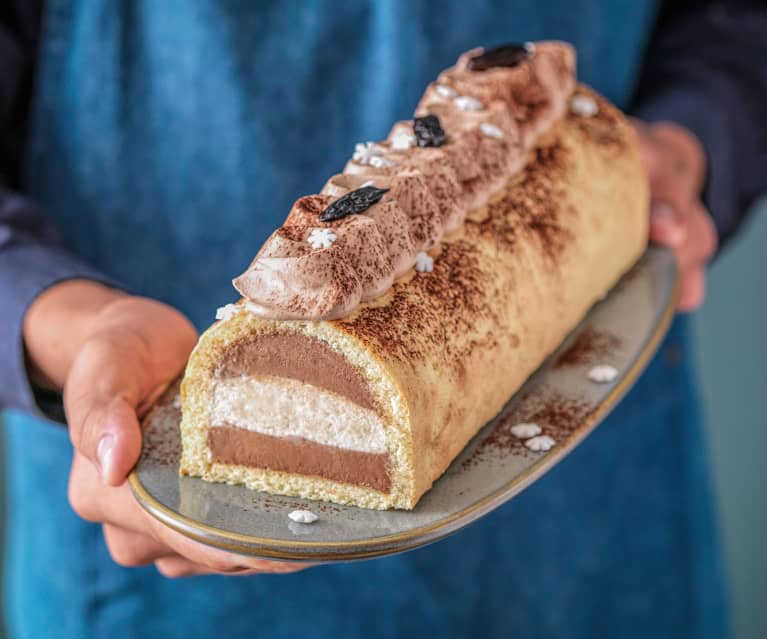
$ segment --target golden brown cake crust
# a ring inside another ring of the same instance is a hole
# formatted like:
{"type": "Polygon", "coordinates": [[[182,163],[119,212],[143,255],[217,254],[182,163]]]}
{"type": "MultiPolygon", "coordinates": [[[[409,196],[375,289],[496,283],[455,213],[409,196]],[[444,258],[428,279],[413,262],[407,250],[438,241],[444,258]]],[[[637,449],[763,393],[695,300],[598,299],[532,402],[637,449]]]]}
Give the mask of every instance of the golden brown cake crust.
{"type": "MultiPolygon", "coordinates": [[[[568,256],[568,250],[576,240],[576,223],[579,213],[568,192],[567,178],[573,167],[573,154],[598,154],[598,161],[617,175],[602,174],[599,179],[618,182],[638,169],[638,151],[635,147],[634,134],[622,114],[601,96],[581,86],[578,93],[593,97],[600,108],[597,114],[589,119],[571,115],[540,143],[522,172],[511,180],[506,190],[489,204],[486,211],[475,212],[465,221],[463,229],[446,238],[434,263],[434,271],[427,276],[399,279],[383,299],[367,305],[348,318],[332,321],[337,327],[375,349],[385,349],[405,361],[428,357],[435,348],[445,347],[450,365],[458,371],[472,343],[462,344],[457,351],[445,340],[445,333],[457,334],[472,329],[478,314],[495,312],[485,301],[495,286],[494,263],[480,264],[475,240],[487,244],[485,251],[495,252],[504,260],[528,248],[541,252],[541,267],[552,273],[560,271],[568,256]]],[[[646,200],[646,189],[638,172],[634,177],[634,192],[640,204],[646,200]]],[[[597,216],[592,216],[592,225],[599,226],[597,216]]],[[[513,295],[513,289],[504,293],[513,295]]]]}
{"type": "Polygon", "coordinates": [[[624,115],[590,89],[580,86],[576,92],[593,97],[600,109],[592,118],[569,114],[539,141],[527,164],[487,206],[472,212],[465,223],[429,252],[434,258],[433,273],[410,273],[396,281],[389,291],[340,321],[266,321],[246,311],[212,327],[203,337],[190,362],[184,384],[184,399],[182,471],[216,481],[243,482],[254,488],[378,508],[412,508],[483,424],[489,421],[592,306],[643,253],[647,239],[648,186],[635,135],[624,115]],[[375,399],[385,407],[393,489],[388,493],[307,477],[210,463],[203,442],[211,371],[221,363],[216,358],[226,344],[256,332],[270,333],[296,331],[325,341],[365,375],[375,399]]]}
{"type": "Polygon", "coordinates": [[[336,328],[360,340],[366,348],[379,355],[408,394],[413,413],[416,478],[415,494],[419,497],[447,467],[481,425],[490,420],[528,376],[559,343],[585,313],[642,254],[647,240],[648,191],[634,132],[622,114],[602,97],[581,85],[577,93],[595,98],[600,111],[588,119],[571,113],[540,141],[526,167],[485,210],[472,213],[459,231],[444,240],[434,260],[434,272],[397,282],[384,299],[364,308],[349,318],[332,322],[336,328]],[[436,368],[442,380],[435,380],[426,372],[436,368]]]}

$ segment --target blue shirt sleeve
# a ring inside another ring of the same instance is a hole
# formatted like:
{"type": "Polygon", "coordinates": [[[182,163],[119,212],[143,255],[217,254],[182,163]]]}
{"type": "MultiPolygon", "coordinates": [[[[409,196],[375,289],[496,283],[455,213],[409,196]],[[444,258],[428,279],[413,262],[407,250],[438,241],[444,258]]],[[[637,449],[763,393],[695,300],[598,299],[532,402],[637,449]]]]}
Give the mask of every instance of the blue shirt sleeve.
{"type": "Polygon", "coordinates": [[[34,66],[34,52],[37,45],[35,29],[39,15],[35,13],[35,2],[8,3],[0,7],[0,328],[0,408],[13,407],[33,412],[38,410],[34,390],[28,381],[22,331],[24,316],[30,305],[39,294],[52,285],[68,279],[85,278],[112,284],[107,278],[65,250],[51,222],[34,203],[13,190],[19,179],[24,125],[34,66]]]}
{"type": "Polygon", "coordinates": [[[755,200],[767,191],[767,172],[763,168],[767,159],[767,129],[764,118],[767,107],[767,6],[762,2],[739,0],[715,1],[669,1],[662,12],[655,32],[649,43],[633,111],[639,117],[649,122],[665,120],[676,122],[692,131],[702,143],[707,155],[708,171],[703,195],[719,234],[721,247],[740,225],[755,200]]]}
{"type": "Polygon", "coordinates": [[[47,288],[61,281],[78,278],[85,278],[113,285],[108,278],[67,252],[58,240],[51,224],[31,201],[0,186],[0,301],[0,324],[3,328],[0,336],[0,407],[14,407],[36,412],[37,407],[27,374],[22,334],[24,315],[35,298],[47,288]]]}

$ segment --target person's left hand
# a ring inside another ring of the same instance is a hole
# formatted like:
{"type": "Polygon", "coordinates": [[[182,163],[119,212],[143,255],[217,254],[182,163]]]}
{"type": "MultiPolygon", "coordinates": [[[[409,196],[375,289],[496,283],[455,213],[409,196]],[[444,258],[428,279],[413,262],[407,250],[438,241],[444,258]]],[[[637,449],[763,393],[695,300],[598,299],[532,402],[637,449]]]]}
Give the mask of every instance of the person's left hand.
{"type": "Polygon", "coordinates": [[[684,127],[668,122],[647,124],[634,119],[633,124],[638,135],[651,187],[650,240],[666,246],[675,252],[680,270],[681,286],[678,310],[686,313],[700,307],[705,297],[706,268],[717,247],[717,233],[708,212],[701,201],[701,192],[706,171],[706,159],[702,146],[694,135],[684,127]]]}

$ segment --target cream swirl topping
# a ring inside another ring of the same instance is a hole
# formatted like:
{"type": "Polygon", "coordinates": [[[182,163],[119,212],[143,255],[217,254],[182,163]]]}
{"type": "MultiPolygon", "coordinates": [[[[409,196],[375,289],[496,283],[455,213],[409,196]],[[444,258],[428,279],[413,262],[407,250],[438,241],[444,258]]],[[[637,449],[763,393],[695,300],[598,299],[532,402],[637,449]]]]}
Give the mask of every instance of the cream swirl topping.
{"type": "Polygon", "coordinates": [[[480,52],[475,50],[462,55],[455,67],[446,70],[427,89],[416,111],[416,116],[436,115],[448,138],[440,147],[418,147],[414,142],[412,122],[397,122],[385,141],[360,144],[342,173],[330,178],[319,195],[302,196],[293,206],[284,224],[269,237],[246,271],[234,280],[234,287],[248,300],[247,309],[271,319],[336,319],[351,314],[361,303],[385,294],[396,278],[427,261],[424,254],[450,232],[461,226],[468,212],[481,205],[523,167],[529,150],[546,130],[565,113],[574,87],[574,52],[567,43],[537,43],[533,56],[516,67],[496,67],[480,71],[469,70],[466,63],[480,52]],[[363,185],[389,190],[380,200],[361,213],[328,222],[319,222],[319,215],[332,202],[363,185]]]}

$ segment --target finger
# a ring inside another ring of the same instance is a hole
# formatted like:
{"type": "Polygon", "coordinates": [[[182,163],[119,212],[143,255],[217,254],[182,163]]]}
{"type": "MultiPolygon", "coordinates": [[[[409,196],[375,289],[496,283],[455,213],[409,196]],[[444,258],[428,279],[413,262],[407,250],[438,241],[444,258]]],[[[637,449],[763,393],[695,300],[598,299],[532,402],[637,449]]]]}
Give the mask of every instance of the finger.
{"type": "Polygon", "coordinates": [[[316,565],[308,562],[285,562],[238,555],[204,545],[180,534],[164,525],[147,514],[148,522],[154,529],[155,538],[172,548],[180,555],[197,564],[204,566],[213,572],[222,573],[230,573],[251,569],[265,573],[289,573],[316,565]]]}
{"type": "Polygon", "coordinates": [[[133,496],[128,486],[124,484],[118,487],[106,486],[99,480],[99,475],[94,463],[75,450],[70,474],[69,487],[69,501],[76,513],[82,518],[92,522],[107,523],[133,532],[151,536],[156,540],[153,528],[146,523],[145,514],[133,496]]]}
{"type": "Polygon", "coordinates": [[[717,236],[715,228],[711,219],[704,207],[697,203],[693,208],[687,222],[687,240],[676,250],[680,270],[684,272],[705,264],[710,260],[716,250],[717,242],[717,236]]]}
{"type": "Polygon", "coordinates": [[[123,347],[114,339],[95,340],[83,347],[70,373],[65,388],[64,399],[70,436],[76,449],[95,464],[104,483],[113,486],[121,484],[139,457],[141,445],[141,433],[135,410],[139,394],[135,379],[136,371],[123,363],[130,360],[122,354],[123,347]]]}
{"type": "Polygon", "coordinates": [[[75,453],[70,480],[70,501],[75,511],[87,521],[104,522],[104,536],[110,553],[118,564],[126,566],[144,565],[165,557],[175,557],[193,563],[205,572],[236,573],[255,568],[267,568],[270,573],[285,569],[276,562],[263,562],[249,566],[244,564],[238,556],[206,547],[171,530],[147,514],[136,501],[127,485],[116,487],[105,486],[98,481],[98,474],[93,464],[81,454],[75,453]],[[190,554],[197,561],[184,557],[180,553],[190,554]]]}
{"type": "Polygon", "coordinates": [[[705,207],[698,203],[694,208],[688,227],[690,239],[696,249],[695,255],[702,261],[707,262],[712,258],[716,251],[718,244],[718,235],[712,219],[705,207]]]}
{"type": "Polygon", "coordinates": [[[213,572],[226,574],[239,573],[248,570],[253,570],[259,573],[290,573],[317,565],[309,562],[286,562],[263,559],[235,554],[205,545],[187,537],[173,530],[142,510],[142,514],[148,526],[153,529],[153,535],[157,540],[173,549],[177,553],[193,563],[200,565],[213,572]]]}
{"type": "Polygon", "coordinates": [[[640,120],[635,118],[630,118],[633,127],[637,134],[641,156],[648,176],[651,181],[660,173],[663,157],[661,151],[661,147],[651,133],[651,129],[647,124],[640,120]]]}
{"type": "Polygon", "coordinates": [[[651,183],[651,217],[668,218],[683,226],[688,216],[698,200],[698,194],[675,181],[666,174],[651,183]]]}
{"type": "Polygon", "coordinates": [[[672,123],[667,122],[648,125],[638,121],[632,121],[637,132],[643,159],[651,183],[655,184],[661,178],[692,193],[696,193],[700,191],[705,173],[705,154],[700,144],[690,132],[672,123]]]}
{"type": "MultiPolygon", "coordinates": [[[[182,578],[196,576],[215,574],[224,574],[228,576],[244,576],[260,574],[287,574],[305,569],[307,566],[304,564],[297,564],[293,567],[288,567],[278,570],[267,570],[252,568],[244,568],[235,569],[220,573],[214,571],[207,567],[179,557],[170,557],[156,560],[155,565],[158,571],[164,576],[170,578],[182,578]]],[[[276,562],[266,562],[269,563],[278,563],[276,562]]]]}
{"type": "Polygon", "coordinates": [[[116,398],[106,405],[101,415],[101,419],[92,425],[94,436],[99,437],[96,446],[96,460],[102,481],[109,486],[118,486],[122,484],[138,460],[141,449],[141,431],[137,416],[133,405],[122,398],[116,398]]]}
{"type": "Polygon", "coordinates": [[[228,552],[203,545],[163,526],[161,530],[155,530],[156,534],[162,542],[167,544],[188,560],[204,567],[210,571],[225,574],[239,572],[249,569],[257,570],[259,572],[292,572],[301,566],[285,562],[271,561],[237,555],[228,552]]]}
{"type": "Polygon", "coordinates": [[[664,202],[657,202],[652,205],[650,217],[650,239],[654,242],[675,249],[683,245],[687,237],[687,230],[683,219],[680,219],[675,210],[672,206],[664,202]]]}
{"type": "Polygon", "coordinates": [[[183,558],[164,558],[155,562],[155,566],[159,573],[165,577],[175,579],[212,574],[210,570],[200,565],[183,558]]]}
{"type": "Polygon", "coordinates": [[[128,486],[106,487],[97,480],[97,472],[93,464],[82,454],[75,452],[70,478],[69,497],[75,511],[82,517],[90,521],[105,522],[129,532],[136,533],[153,540],[160,546],[185,558],[193,563],[203,566],[210,572],[229,573],[252,569],[262,572],[292,572],[313,565],[308,563],[280,562],[236,555],[201,544],[172,530],[144,511],[136,501],[128,486]]]}
{"type": "Polygon", "coordinates": [[[654,150],[650,153],[656,155],[656,159],[652,161],[652,167],[648,168],[649,174],[651,199],[653,204],[651,208],[651,213],[662,217],[663,213],[668,213],[665,217],[673,219],[683,226],[687,216],[699,197],[699,192],[696,186],[697,181],[691,170],[684,163],[680,164],[677,154],[668,152],[663,146],[651,146],[654,150]],[[652,210],[657,206],[670,207],[670,210],[662,208],[658,211],[652,210]]]}
{"type": "Polygon", "coordinates": [[[681,282],[680,296],[677,309],[681,312],[690,312],[698,309],[703,303],[705,296],[705,271],[704,267],[700,266],[684,273],[681,282]]]}
{"type": "Polygon", "coordinates": [[[243,576],[247,575],[260,574],[260,571],[243,567],[219,573],[207,567],[178,556],[160,559],[154,563],[157,569],[163,576],[170,578],[183,578],[206,575],[217,574],[224,574],[230,576],[243,576]]]}
{"type": "Polygon", "coordinates": [[[146,535],[141,534],[109,524],[103,524],[102,529],[106,545],[112,559],[118,564],[125,567],[133,567],[146,565],[163,558],[178,558],[178,555],[167,546],[146,535]]]}

